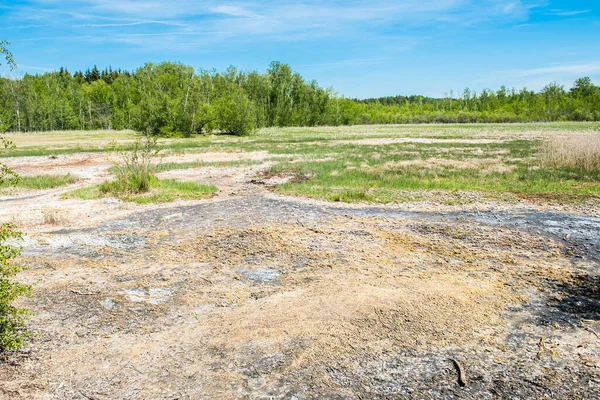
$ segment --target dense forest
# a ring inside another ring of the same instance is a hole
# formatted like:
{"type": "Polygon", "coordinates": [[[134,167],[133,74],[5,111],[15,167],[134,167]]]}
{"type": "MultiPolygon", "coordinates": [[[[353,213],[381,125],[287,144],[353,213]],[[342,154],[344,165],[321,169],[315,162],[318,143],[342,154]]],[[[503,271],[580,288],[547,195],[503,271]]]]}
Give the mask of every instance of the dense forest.
{"type": "Polygon", "coordinates": [[[223,72],[211,71],[195,71],[193,67],[175,63],[166,62],[158,64],[149,63],[135,71],[89,69],[72,73],[63,68],[55,72],[26,76],[16,79],[0,78],[0,131],[44,131],[48,130],[129,129],[161,136],[183,136],[214,131],[245,134],[262,127],[373,124],[419,123],[515,122],[572,120],[577,121],[600,121],[600,89],[588,78],[577,79],[570,91],[553,82],[539,92],[501,88],[497,91],[485,90],[478,93],[466,89],[460,94],[451,93],[443,98],[431,98],[420,96],[399,96],[360,100],[340,97],[331,89],[321,88],[316,81],[307,81],[285,64],[273,62],[265,72],[242,72],[232,67],[223,72]]]}

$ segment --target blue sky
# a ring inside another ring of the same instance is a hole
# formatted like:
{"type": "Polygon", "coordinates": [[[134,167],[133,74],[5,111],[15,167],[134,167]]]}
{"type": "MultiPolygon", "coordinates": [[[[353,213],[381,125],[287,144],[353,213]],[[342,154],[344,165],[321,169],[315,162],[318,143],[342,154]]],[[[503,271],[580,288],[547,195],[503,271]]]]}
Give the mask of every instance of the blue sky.
{"type": "MultiPolygon", "coordinates": [[[[316,79],[322,86],[331,87],[347,97],[368,97],[402,94],[419,94],[439,96],[468,87],[479,92],[483,88],[497,89],[500,85],[537,90],[554,81],[569,87],[576,78],[589,75],[596,84],[600,84],[600,6],[597,1],[566,0],[371,0],[267,0],[261,1],[53,0],[10,1],[0,0],[0,39],[12,41],[10,48],[19,66],[17,74],[45,72],[63,66],[72,71],[94,65],[118,67],[133,70],[146,62],[177,61],[199,68],[222,70],[232,64],[244,70],[265,70],[270,62],[275,60],[287,63],[308,79],[316,79]]],[[[13,75],[3,64],[0,75],[13,75]]]]}

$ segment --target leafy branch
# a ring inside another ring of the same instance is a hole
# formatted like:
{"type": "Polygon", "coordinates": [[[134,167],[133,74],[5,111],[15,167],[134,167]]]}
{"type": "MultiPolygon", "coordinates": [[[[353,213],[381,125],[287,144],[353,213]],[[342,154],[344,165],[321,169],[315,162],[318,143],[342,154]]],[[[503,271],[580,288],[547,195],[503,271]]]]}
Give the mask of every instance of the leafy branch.
{"type": "Polygon", "coordinates": [[[2,54],[11,70],[13,70],[16,68],[16,64],[13,57],[12,53],[4,46],[9,45],[11,43],[5,40],[0,40],[0,54],[2,54]]]}

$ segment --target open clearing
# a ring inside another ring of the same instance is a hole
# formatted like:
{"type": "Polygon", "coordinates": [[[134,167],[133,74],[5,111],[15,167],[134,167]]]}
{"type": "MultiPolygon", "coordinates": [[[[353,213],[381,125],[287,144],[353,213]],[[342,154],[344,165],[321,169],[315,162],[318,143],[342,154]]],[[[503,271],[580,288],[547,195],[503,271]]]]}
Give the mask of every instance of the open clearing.
{"type": "Polygon", "coordinates": [[[600,188],[598,173],[539,165],[539,142],[556,136],[600,135],[598,123],[268,129],[246,138],[219,136],[164,140],[161,177],[217,186],[219,192],[210,198],[140,205],[110,198],[82,200],[69,193],[111,179],[109,154],[101,151],[112,139],[130,144],[135,138],[131,132],[59,133],[11,136],[17,148],[1,160],[23,176],[72,175],[78,179],[50,189],[0,188],[0,222],[14,221],[27,234],[20,262],[30,268],[19,277],[34,286],[34,296],[21,302],[34,313],[29,325],[36,334],[29,347],[0,364],[0,396],[9,399],[56,399],[405,398],[598,398],[600,394],[600,188]],[[460,386],[456,361],[466,376],[466,386],[460,386]]]}

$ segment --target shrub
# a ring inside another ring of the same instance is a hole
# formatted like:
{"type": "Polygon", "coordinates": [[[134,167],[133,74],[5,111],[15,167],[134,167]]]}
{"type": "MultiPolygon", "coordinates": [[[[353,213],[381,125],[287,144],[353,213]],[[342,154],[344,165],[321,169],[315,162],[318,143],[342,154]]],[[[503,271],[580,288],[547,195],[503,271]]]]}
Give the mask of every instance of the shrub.
{"type": "MultiPolygon", "coordinates": [[[[21,284],[12,278],[24,268],[12,263],[13,259],[19,255],[21,249],[7,242],[11,240],[22,240],[22,235],[16,231],[14,224],[0,224],[0,351],[16,350],[23,346],[30,335],[24,324],[29,311],[17,307],[13,304],[19,297],[30,294],[31,289],[29,285],[21,284]]],[[[20,181],[20,177],[4,164],[0,163],[0,186],[7,180],[20,181]]],[[[6,59],[9,65],[14,66],[11,54],[1,45],[6,43],[0,40],[0,53],[5,53],[6,59]]],[[[0,145],[5,148],[15,147],[6,137],[0,134],[0,145]]]]}
{"type": "Polygon", "coordinates": [[[20,248],[6,242],[10,240],[21,240],[21,234],[15,230],[15,226],[11,224],[0,224],[0,351],[16,350],[23,346],[30,334],[24,325],[29,311],[13,306],[15,300],[22,296],[30,294],[31,286],[22,284],[13,279],[16,274],[20,272],[23,268],[12,263],[13,259],[18,256],[20,252],[20,248]]]}
{"type": "MultiPolygon", "coordinates": [[[[0,185],[1,185],[8,181],[12,181],[12,183],[20,182],[20,177],[7,166],[0,162],[0,185]]],[[[0,133],[0,146],[6,149],[14,148],[14,144],[5,136],[0,133]]]]}
{"type": "Polygon", "coordinates": [[[158,146],[156,138],[147,135],[143,140],[137,139],[132,150],[128,150],[120,149],[113,145],[114,150],[117,154],[117,160],[113,168],[116,178],[114,181],[106,182],[99,186],[102,193],[125,194],[136,194],[148,192],[150,189],[150,182],[156,167],[154,160],[159,154],[162,148],[158,146]]]}

